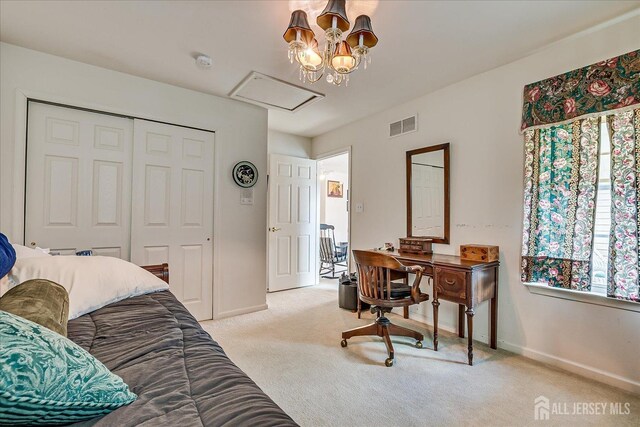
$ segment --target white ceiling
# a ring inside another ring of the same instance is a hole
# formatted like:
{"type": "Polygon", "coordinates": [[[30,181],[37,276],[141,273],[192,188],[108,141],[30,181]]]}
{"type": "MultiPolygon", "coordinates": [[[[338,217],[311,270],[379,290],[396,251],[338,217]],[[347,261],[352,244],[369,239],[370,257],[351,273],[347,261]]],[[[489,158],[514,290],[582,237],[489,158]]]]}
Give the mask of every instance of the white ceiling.
{"type": "MultiPolygon", "coordinates": [[[[281,37],[289,22],[289,5],[286,1],[0,1],[0,40],[87,63],[219,96],[226,96],[252,69],[300,85],[297,68],[287,61],[287,45],[281,37]],[[193,57],[196,53],[205,53],[213,57],[214,67],[208,71],[196,68],[193,57]]],[[[373,27],[381,42],[373,49],[371,67],[353,74],[348,87],[335,87],[321,80],[309,88],[326,94],[327,98],[294,113],[271,110],[269,114],[269,128],[306,136],[315,136],[360,118],[517,59],[540,47],[639,7],[640,1],[380,1],[372,16],[373,27]]],[[[312,28],[318,33],[315,18],[311,18],[312,28]]],[[[348,16],[353,24],[356,16],[348,16]]],[[[371,7],[371,0],[362,7],[371,7]]]]}

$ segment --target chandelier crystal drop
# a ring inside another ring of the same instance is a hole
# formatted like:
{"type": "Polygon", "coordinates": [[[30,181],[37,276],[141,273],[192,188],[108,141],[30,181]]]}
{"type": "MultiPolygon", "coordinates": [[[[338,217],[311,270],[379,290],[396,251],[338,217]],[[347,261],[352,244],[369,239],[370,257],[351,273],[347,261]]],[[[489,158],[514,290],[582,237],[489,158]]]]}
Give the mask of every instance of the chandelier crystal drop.
{"type": "Polygon", "coordinates": [[[329,0],[325,8],[315,21],[325,32],[325,41],[323,50],[319,50],[319,44],[315,34],[309,25],[306,12],[302,10],[295,10],[291,15],[290,23],[283,37],[289,45],[288,56],[291,63],[296,62],[299,66],[300,81],[314,83],[318,81],[326,74],[326,81],[335,85],[348,84],[350,74],[362,65],[366,69],[371,62],[370,51],[378,42],[378,37],[373,33],[370,16],[364,15],[358,16],[350,33],[343,40],[343,35],[348,31],[350,26],[345,7],[346,0],[329,0]]]}

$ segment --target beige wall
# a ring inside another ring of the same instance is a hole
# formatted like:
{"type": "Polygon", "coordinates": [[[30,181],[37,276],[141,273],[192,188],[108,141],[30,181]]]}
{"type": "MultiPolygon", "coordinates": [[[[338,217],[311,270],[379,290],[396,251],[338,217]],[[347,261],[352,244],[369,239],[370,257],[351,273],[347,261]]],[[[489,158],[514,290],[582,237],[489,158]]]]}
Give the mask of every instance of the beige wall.
{"type": "Polygon", "coordinates": [[[279,154],[303,158],[311,158],[311,139],[306,137],[296,135],[272,130],[268,130],[268,154],[279,154]]]}
{"type": "MultiPolygon", "coordinates": [[[[370,248],[388,241],[395,241],[406,233],[405,200],[405,150],[447,142],[451,142],[451,245],[436,245],[436,252],[457,254],[461,243],[479,243],[500,245],[501,254],[498,339],[499,347],[524,354],[631,390],[640,391],[640,371],[637,360],[640,337],[640,313],[531,294],[519,280],[519,261],[522,223],[523,139],[519,133],[523,85],[639,48],[640,16],[567,39],[520,60],[476,76],[428,95],[345,126],[313,139],[313,156],[352,144],[352,205],[364,202],[364,213],[352,213],[352,248],[370,248]],[[389,123],[414,114],[419,114],[419,131],[392,139],[387,138],[389,123]]],[[[487,342],[487,305],[483,304],[475,317],[476,338],[487,342]]],[[[443,301],[441,308],[441,324],[452,330],[457,323],[455,305],[443,301]]],[[[425,302],[419,312],[431,322],[431,305],[425,302]]],[[[424,78],[429,79],[429,71],[424,69],[424,78]]]]}
{"type": "Polygon", "coordinates": [[[23,164],[14,164],[16,139],[21,130],[16,127],[18,91],[27,91],[49,99],[56,99],[60,102],[201,128],[215,130],[215,175],[216,195],[214,203],[214,316],[220,317],[266,308],[266,235],[267,111],[258,107],[100,68],[7,44],[0,43],[0,229],[15,241],[22,241],[20,219],[15,213],[20,211],[20,204],[15,202],[14,189],[19,193],[20,183],[24,176],[23,164]],[[256,185],[253,205],[240,205],[240,189],[231,179],[231,168],[239,160],[249,160],[257,166],[261,177],[256,185]]]}

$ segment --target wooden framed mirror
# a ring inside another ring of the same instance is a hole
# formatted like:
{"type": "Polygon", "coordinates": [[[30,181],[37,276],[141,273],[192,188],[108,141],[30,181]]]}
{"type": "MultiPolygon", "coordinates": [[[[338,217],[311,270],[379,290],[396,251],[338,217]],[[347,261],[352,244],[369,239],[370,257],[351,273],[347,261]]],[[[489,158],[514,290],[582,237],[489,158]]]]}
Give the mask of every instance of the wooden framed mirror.
{"type": "Polygon", "coordinates": [[[406,152],[406,180],[407,202],[407,237],[419,237],[432,239],[433,243],[439,243],[448,244],[450,235],[449,159],[449,143],[412,150],[406,152]]]}

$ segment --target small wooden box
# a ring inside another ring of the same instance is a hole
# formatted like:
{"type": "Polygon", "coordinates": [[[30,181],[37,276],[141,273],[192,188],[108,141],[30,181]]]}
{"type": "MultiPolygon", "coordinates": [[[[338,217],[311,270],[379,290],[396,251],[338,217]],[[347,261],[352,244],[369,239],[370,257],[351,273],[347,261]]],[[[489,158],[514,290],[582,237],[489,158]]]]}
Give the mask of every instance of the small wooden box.
{"type": "Polygon", "coordinates": [[[404,238],[399,238],[399,252],[411,253],[420,254],[429,254],[433,253],[432,246],[432,239],[425,238],[411,237],[404,238]]]}
{"type": "Polygon", "coordinates": [[[499,246],[484,245],[469,244],[465,245],[460,245],[460,257],[465,260],[482,261],[488,262],[495,261],[499,260],[499,246]]]}

